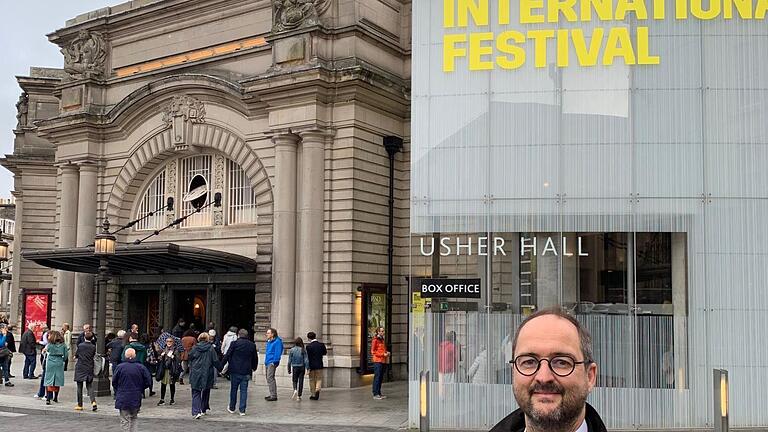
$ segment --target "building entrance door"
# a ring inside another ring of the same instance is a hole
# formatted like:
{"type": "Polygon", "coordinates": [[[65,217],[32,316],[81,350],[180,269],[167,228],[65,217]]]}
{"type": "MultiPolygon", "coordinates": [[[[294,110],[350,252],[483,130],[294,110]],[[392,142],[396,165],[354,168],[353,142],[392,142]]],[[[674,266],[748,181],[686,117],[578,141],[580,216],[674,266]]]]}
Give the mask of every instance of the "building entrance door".
{"type": "Polygon", "coordinates": [[[146,333],[152,336],[156,336],[160,325],[159,291],[155,290],[151,290],[141,291],[137,290],[130,293],[126,310],[127,325],[128,329],[133,323],[139,325],[139,334],[146,333]]]}
{"type": "Polygon", "coordinates": [[[207,312],[208,314],[207,291],[204,289],[175,289],[173,292],[173,300],[171,303],[171,308],[173,320],[176,321],[183,317],[188,326],[194,324],[196,331],[204,331],[207,327],[207,312]]]}
{"type": "Polygon", "coordinates": [[[235,326],[239,329],[243,328],[248,330],[251,337],[253,336],[254,312],[255,314],[254,289],[222,289],[221,294],[222,300],[221,321],[218,325],[218,329],[223,333],[227,331],[231,326],[235,326]]]}

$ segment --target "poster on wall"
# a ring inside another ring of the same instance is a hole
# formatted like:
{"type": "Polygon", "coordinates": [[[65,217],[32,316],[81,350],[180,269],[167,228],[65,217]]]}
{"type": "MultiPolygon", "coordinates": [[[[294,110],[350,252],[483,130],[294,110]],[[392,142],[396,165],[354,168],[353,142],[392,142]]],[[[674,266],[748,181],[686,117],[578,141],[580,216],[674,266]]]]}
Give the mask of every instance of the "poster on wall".
{"type": "Polygon", "coordinates": [[[371,373],[373,369],[373,365],[371,351],[372,342],[377,327],[382,327],[386,328],[387,317],[386,285],[364,285],[361,289],[363,297],[363,305],[362,340],[361,346],[365,349],[365,353],[361,353],[361,374],[371,373]]]}
{"type": "Polygon", "coordinates": [[[42,340],[43,327],[48,325],[50,320],[50,294],[25,294],[24,303],[24,318],[25,328],[29,328],[30,325],[33,325],[34,332],[35,336],[38,341],[42,340]]]}

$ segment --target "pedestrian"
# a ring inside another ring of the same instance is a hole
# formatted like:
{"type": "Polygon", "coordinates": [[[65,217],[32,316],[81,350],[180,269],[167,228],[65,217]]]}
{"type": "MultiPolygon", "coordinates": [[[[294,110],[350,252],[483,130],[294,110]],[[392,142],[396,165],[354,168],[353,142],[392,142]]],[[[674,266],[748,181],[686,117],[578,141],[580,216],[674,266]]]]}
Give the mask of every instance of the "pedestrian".
{"type": "Polygon", "coordinates": [[[179,318],[177,322],[177,325],[173,328],[171,333],[176,337],[178,338],[182,338],[184,334],[185,330],[185,322],[184,318],[179,318]]]}
{"type": "Polygon", "coordinates": [[[209,401],[210,397],[210,391],[214,384],[214,378],[219,362],[213,346],[209,341],[210,337],[207,333],[203,332],[198,337],[198,342],[191,350],[188,355],[189,369],[189,381],[192,392],[192,414],[195,419],[198,419],[205,415],[210,409],[209,401]]]}
{"type": "Polygon", "coordinates": [[[283,350],[283,343],[281,339],[278,335],[277,330],[273,328],[269,328],[266,332],[267,342],[266,340],[265,367],[266,380],[269,390],[269,395],[265,397],[265,400],[270,401],[277,401],[277,387],[275,377],[276,370],[279,365],[283,350]]]}
{"type": "MultiPolygon", "coordinates": [[[[154,376],[156,372],[157,359],[159,355],[153,344],[150,339],[148,334],[144,333],[139,338],[139,343],[145,347],[146,353],[144,364],[150,372],[150,376],[154,376]]],[[[156,394],[153,389],[153,384],[154,380],[150,380],[149,394],[150,398],[156,394]]]]}
{"type": "Polygon", "coordinates": [[[12,387],[15,385],[10,380],[10,363],[9,361],[12,354],[8,346],[8,336],[9,332],[6,324],[0,323],[0,368],[4,382],[6,387],[12,387]]]}
{"type": "Polygon", "coordinates": [[[585,401],[596,383],[597,367],[592,355],[591,335],[576,319],[559,308],[541,310],[527,317],[519,326],[513,344],[513,392],[519,408],[497,424],[490,432],[511,431],[515,432],[532,431],[569,430],[583,432],[605,432],[606,428],[598,413],[585,401]]]}
{"type": "Polygon", "coordinates": [[[322,384],[323,362],[323,356],[327,355],[327,349],[324,343],[317,341],[315,332],[309,332],[307,335],[309,342],[306,346],[306,351],[308,356],[309,364],[308,371],[311,396],[310,395],[310,400],[319,400],[319,396],[322,384]]]}
{"type": "Polygon", "coordinates": [[[17,351],[16,344],[13,332],[14,330],[14,326],[9,324],[5,327],[7,327],[7,332],[6,343],[8,348],[10,352],[10,356],[8,358],[8,369],[10,378],[16,378],[11,372],[12,371],[11,366],[14,355],[17,351]]]}
{"type": "Polygon", "coordinates": [[[181,366],[180,353],[177,349],[175,339],[169,334],[165,341],[165,346],[159,356],[157,366],[156,378],[161,384],[160,400],[157,405],[161,406],[165,404],[166,389],[170,386],[170,398],[169,405],[173,406],[175,403],[175,397],[176,383],[181,373],[181,366]]]}
{"type": "Polygon", "coordinates": [[[122,356],[124,349],[124,339],[126,332],[122,329],[117,332],[116,337],[109,342],[106,347],[113,374],[116,367],[120,364],[122,360],[122,356]]]}
{"type": "Polygon", "coordinates": [[[74,375],[74,380],[77,385],[77,404],[75,408],[76,411],[83,411],[83,388],[84,384],[91,401],[92,411],[97,411],[97,405],[94,390],[93,392],[92,383],[94,376],[94,366],[96,354],[96,347],[93,343],[93,334],[89,332],[84,335],[84,342],[78,345],[75,355],[76,361],[74,375]]]}
{"type": "MultiPolygon", "coordinates": [[[[209,340],[213,347],[213,348],[217,355],[218,362],[220,363],[223,357],[221,351],[221,342],[214,328],[210,328],[207,332],[209,336],[209,340]]],[[[213,389],[218,389],[217,383],[217,379],[219,375],[218,370],[214,377],[214,384],[213,389]]]]}
{"type": "Polygon", "coordinates": [[[23,373],[23,379],[37,379],[38,377],[34,375],[36,367],[37,343],[34,331],[35,325],[30,322],[26,330],[22,335],[19,347],[19,352],[25,356],[25,359],[23,373]]]}
{"type": "Polygon", "coordinates": [[[229,366],[230,380],[230,396],[228,410],[229,413],[234,414],[237,400],[238,389],[240,393],[239,416],[245,416],[247,407],[248,387],[253,372],[257,371],[258,363],[258,354],[255,344],[250,340],[248,331],[242,328],[238,332],[238,339],[231,343],[228,350],[222,361],[229,366]]]}
{"type": "Polygon", "coordinates": [[[130,333],[135,333],[139,334],[139,328],[138,324],[135,324],[135,323],[130,326],[130,333]]]}
{"type": "Polygon", "coordinates": [[[288,374],[292,375],[293,393],[291,400],[301,401],[301,397],[303,393],[303,388],[305,373],[309,366],[309,362],[307,354],[305,350],[303,340],[300,338],[295,338],[294,345],[289,351],[287,366],[288,374]]]}
{"type": "Polygon", "coordinates": [[[484,384],[488,382],[487,374],[488,358],[488,350],[482,347],[480,352],[470,367],[467,373],[470,380],[473,384],[484,384]]]}
{"type": "Polygon", "coordinates": [[[121,359],[121,361],[125,361],[125,352],[130,348],[134,349],[136,356],[136,362],[145,365],[147,353],[147,349],[145,345],[139,342],[139,335],[135,333],[131,333],[129,337],[128,344],[124,347],[121,359]]]}
{"type": "Polygon", "coordinates": [[[381,392],[383,377],[390,354],[385,343],[385,331],[383,327],[377,327],[375,331],[375,335],[372,342],[371,352],[374,365],[374,376],[372,388],[373,396],[374,399],[379,400],[386,399],[386,396],[382,395],[381,392]]]}
{"type": "Polygon", "coordinates": [[[60,390],[64,385],[64,361],[67,351],[64,342],[63,334],[55,330],[48,333],[48,343],[44,350],[46,354],[46,359],[45,378],[44,382],[46,389],[46,405],[50,405],[52,400],[57,403],[60,390]]]}
{"type": "MultiPolygon", "coordinates": [[[[70,329],[70,325],[67,323],[63,323],[61,332],[64,338],[64,344],[67,350],[66,355],[64,361],[65,361],[64,366],[64,371],[68,371],[68,366],[70,355],[72,336],[71,330],[70,329]]],[[[79,347],[79,342],[78,345],[79,347]]]]}
{"type": "Polygon", "coordinates": [[[40,327],[42,332],[41,339],[37,343],[40,347],[40,361],[43,371],[40,377],[39,389],[36,395],[33,396],[38,399],[42,399],[45,395],[45,377],[46,365],[47,353],[45,350],[48,344],[48,335],[49,331],[46,323],[42,323],[40,327]]]}
{"type": "Polygon", "coordinates": [[[458,359],[456,341],[456,333],[453,331],[448,331],[444,339],[438,346],[438,393],[442,396],[446,393],[448,386],[456,381],[456,372],[458,359]]]}
{"type": "Polygon", "coordinates": [[[93,341],[94,345],[97,345],[97,342],[98,338],[96,334],[93,330],[91,324],[87,323],[83,324],[83,328],[82,332],[78,335],[77,344],[78,345],[84,341],[84,337],[85,333],[90,332],[94,334],[94,338],[93,341]]]}
{"type": "Polygon", "coordinates": [[[182,385],[184,384],[184,376],[189,374],[189,367],[188,356],[192,348],[196,345],[197,341],[197,337],[193,329],[190,329],[185,332],[183,337],[181,338],[181,342],[184,350],[181,354],[182,366],[182,374],[178,382],[182,385]]]}
{"type": "Polygon", "coordinates": [[[112,384],[115,394],[115,408],[119,410],[121,422],[122,431],[131,432],[138,432],[137,418],[141,405],[143,394],[145,389],[149,388],[151,377],[148,371],[144,365],[136,361],[136,352],[132,347],[125,350],[125,357],[124,361],[120,363],[114,371],[112,380],[112,384]]]}
{"type": "MultiPolygon", "coordinates": [[[[238,338],[238,328],[232,325],[222,339],[222,355],[226,356],[227,353],[232,342],[236,341],[238,338]]],[[[225,361],[224,366],[221,373],[225,378],[230,379],[228,375],[228,365],[225,361]]]]}

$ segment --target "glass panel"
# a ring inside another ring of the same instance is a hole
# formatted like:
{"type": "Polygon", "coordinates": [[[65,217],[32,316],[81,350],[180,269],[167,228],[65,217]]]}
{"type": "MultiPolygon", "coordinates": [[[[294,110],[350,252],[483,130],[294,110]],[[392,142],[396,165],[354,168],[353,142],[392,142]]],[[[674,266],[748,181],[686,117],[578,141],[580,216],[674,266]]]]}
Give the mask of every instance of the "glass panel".
{"type": "Polygon", "coordinates": [[[228,224],[243,224],[256,223],[256,204],[255,193],[243,169],[234,161],[228,160],[228,175],[229,188],[227,198],[228,224]]]}

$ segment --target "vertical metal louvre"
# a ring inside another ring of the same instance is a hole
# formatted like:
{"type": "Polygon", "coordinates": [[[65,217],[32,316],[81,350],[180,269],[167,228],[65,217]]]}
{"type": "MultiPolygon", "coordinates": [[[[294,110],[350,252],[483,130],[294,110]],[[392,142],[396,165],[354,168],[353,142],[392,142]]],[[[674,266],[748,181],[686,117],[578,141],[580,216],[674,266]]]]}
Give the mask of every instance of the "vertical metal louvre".
{"type": "MultiPolygon", "coordinates": [[[[161,207],[165,201],[165,169],[151,181],[140,201],[139,209],[136,217],[140,218],[161,207]]],[[[143,220],[136,225],[136,230],[154,230],[161,227],[165,220],[165,212],[162,210],[154,214],[154,215],[143,220]]]]}
{"type": "Polygon", "coordinates": [[[231,160],[228,160],[228,183],[227,222],[229,225],[240,224],[247,224],[256,223],[256,206],[255,193],[244,171],[238,164],[231,160]]]}
{"type": "MultiPolygon", "coordinates": [[[[207,204],[213,198],[211,189],[212,169],[212,159],[211,155],[199,155],[181,159],[179,166],[180,178],[181,184],[179,190],[181,191],[180,197],[189,192],[189,186],[191,181],[196,175],[200,175],[205,179],[209,189],[207,204]]],[[[211,225],[211,207],[207,207],[200,212],[193,215],[180,224],[181,227],[202,227],[211,225]]],[[[182,200],[181,208],[184,215],[195,211],[190,202],[185,202],[182,200]]]]}

